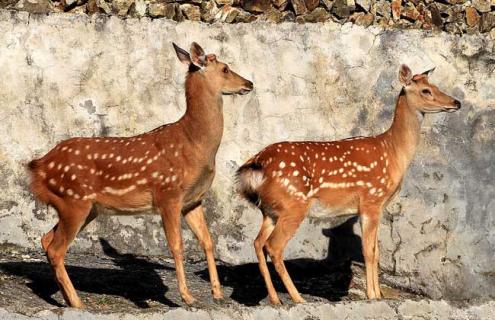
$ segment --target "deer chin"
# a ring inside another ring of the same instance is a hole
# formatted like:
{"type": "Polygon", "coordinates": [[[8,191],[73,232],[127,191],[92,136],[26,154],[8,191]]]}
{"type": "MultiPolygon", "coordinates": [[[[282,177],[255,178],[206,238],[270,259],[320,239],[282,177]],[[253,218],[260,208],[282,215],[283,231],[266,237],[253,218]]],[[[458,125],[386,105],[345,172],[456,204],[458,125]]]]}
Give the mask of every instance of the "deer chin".
{"type": "Polygon", "coordinates": [[[448,113],[452,113],[457,111],[461,108],[457,107],[444,107],[444,109],[443,110],[448,113]]]}
{"type": "Polygon", "coordinates": [[[243,88],[238,91],[226,92],[222,92],[223,95],[244,95],[252,91],[252,89],[243,88]]]}
{"type": "Polygon", "coordinates": [[[243,95],[247,94],[253,90],[251,89],[244,88],[242,89],[238,92],[238,94],[243,95]]]}

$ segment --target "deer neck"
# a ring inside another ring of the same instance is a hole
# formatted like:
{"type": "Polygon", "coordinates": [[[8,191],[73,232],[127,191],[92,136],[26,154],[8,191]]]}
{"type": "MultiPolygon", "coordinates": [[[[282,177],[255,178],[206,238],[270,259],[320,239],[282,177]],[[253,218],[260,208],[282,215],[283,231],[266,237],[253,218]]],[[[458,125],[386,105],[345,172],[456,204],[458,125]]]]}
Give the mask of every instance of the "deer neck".
{"type": "Polygon", "coordinates": [[[184,115],[179,122],[186,136],[196,149],[202,151],[207,158],[210,154],[214,157],[220,144],[223,132],[223,103],[221,91],[212,87],[201,72],[193,72],[187,76],[185,85],[186,101],[187,107],[184,115]]]}
{"type": "Polygon", "coordinates": [[[392,149],[391,151],[394,153],[394,158],[397,159],[397,164],[403,174],[404,173],[411,161],[414,155],[419,142],[421,125],[423,115],[416,110],[416,108],[412,107],[407,98],[405,91],[403,89],[397,101],[393,123],[389,129],[384,135],[392,149]]]}

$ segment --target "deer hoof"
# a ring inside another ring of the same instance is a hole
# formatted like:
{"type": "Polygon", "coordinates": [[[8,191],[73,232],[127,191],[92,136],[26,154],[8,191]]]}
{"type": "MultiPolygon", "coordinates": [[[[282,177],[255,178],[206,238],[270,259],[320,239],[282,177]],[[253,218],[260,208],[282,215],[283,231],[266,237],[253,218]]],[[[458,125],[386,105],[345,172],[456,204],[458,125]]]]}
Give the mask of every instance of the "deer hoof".
{"type": "Polygon", "coordinates": [[[182,296],[182,300],[188,305],[192,305],[193,304],[197,301],[196,300],[193,296],[189,294],[190,295],[186,295],[182,296]]]}

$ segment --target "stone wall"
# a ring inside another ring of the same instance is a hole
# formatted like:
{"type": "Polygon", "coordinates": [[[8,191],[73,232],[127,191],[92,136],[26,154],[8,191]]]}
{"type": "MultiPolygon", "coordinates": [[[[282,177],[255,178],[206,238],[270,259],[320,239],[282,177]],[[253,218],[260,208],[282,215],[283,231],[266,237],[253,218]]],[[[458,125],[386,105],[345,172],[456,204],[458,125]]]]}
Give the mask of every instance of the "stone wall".
{"type": "MultiPolygon", "coordinates": [[[[56,14],[46,16],[0,11],[0,117],[2,121],[0,128],[0,242],[4,250],[39,250],[39,238],[57,221],[55,212],[34,201],[29,191],[25,165],[32,158],[41,156],[59,141],[72,136],[127,136],[143,132],[179,118],[184,110],[184,66],[178,62],[171,45],[172,40],[185,47],[192,41],[198,41],[208,52],[215,53],[234,70],[254,82],[255,91],[245,96],[224,97],[225,133],[217,158],[217,175],[207,201],[209,227],[216,241],[219,259],[234,263],[255,261],[252,242],[260,227],[261,214],[233,194],[233,173],[247,158],[269,143],[284,140],[323,139],[327,140],[380,133],[390,125],[395,100],[400,90],[397,74],[400,63],[408,63],[415,73],[437,66],[431,81],[463,101],[463,108],[458,113],[429,115],[423,125],[421,144],[400,193],[384,214],[380,233],[381,263],[384,279],[435,297],[454,298],[495,297],[495,216],[493,212],[495,142],[495,43],[486,36],[459,36],[418,31],[385,30],[378,27],[366,28],[329,22],[322,24],[214,24],[208,27],[196,22],[177,23],[164,19],[120,19],[116,17],[56,14]]],[[[118,250],[136,254],[168,254],[159,219],[153,216],[110,216],[102,214],[74,241],[73,251],[100,252],[100,236],[118,250]]],[[[336,251],[351,257],[359,255],[359,238],[350,234],[344,243],[338,237],[343,219],[306,220],[287,248],[287,258],[332,258],[336,251]]],[[[188,258],[201,258],[202,254],[191,233],[186,230],[184,236],[188,258]]],[[[343,225],[359,234],[358,222],[352,218],[343,225]]]]}
{"type": "Polygon", "coordinates": [[[144,17],[172,19],[176,21],[190,20],[208,22],[245,23],[254,21],[285,22],[323,22],[329,20],[340,23],[351,22],[365,27],[375,24],[385,28],[440,30],[458,34],[490,33],[495,40],[495,2],[491,0],[59,0],[4,0],[0,2],[0,7],[8,8],[36,13],[44,13],[65,11],[90,14],[101,13],[123,17],[139,18],[144,17]]]}

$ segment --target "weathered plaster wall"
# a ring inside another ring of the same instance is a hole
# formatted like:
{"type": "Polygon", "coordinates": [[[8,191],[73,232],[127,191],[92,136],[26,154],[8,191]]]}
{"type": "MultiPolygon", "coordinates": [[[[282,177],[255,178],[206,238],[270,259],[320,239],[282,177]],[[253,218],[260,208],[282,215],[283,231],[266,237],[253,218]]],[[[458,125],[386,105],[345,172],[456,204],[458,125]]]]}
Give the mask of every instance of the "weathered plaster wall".
{"type": "MultiPolygon", "coordinates": [[[[495,42],[481,36],[433,35],[419,31],[391,31],[330,23],[309,25],[269,24],[206,25],[191,22],[177,23],[163,20],[143,20],[63,15],[40,16],[0,11],[0,159],[0,241],[4,247],[39,248],[39,237],[55,223],[55,212],[35,203],[27,188],[28,181],[24,167],[28,160],[42,155],[59,141],[72,136],[114,135],[123,136],[139,133],[178,119],[184,110],[183,85],[185,69],[177,60],[171,46],[173,40],[186,48],[193,39],[255,84],[255,91],[244,97],[224,97],[225,135],[217,157],[218,172],[207,202],[210,229],[216,240],[218,257],[235,264],[255,260],[251,243],[260,228],[261,214],[234,195],[232,183],[235,169],[251,155],[270,143],[287,139],[332,139],[379,133],[389,126],[396,97],[400,90],[397,74],[399,64],[405,62],[416,72],[437,66],[431,80],[463,101],[463,109],[458,113],[429,115],[423,124],[422,139],[417,155],[405,179],[403,189],[384,215],[380,235],[382,271],[389,280],[437,297],[456,298],[477,297],[495,297],[495,217],[493,212],[495,144],[495,42]]],[[[105,238],[118,250],[138,254],[168,254],[159,220],[151,216],[101,216],[79,236],[71,250],[100,251],[99,237],[105,238]]],[[[323,221],[307,220],[286,250],[287,258],[302,257],[321,259],[337,246],[330,228],[343,221],[339,218],[323,221]]],[[[202,256],[191,234],[185,231],[186,248],[190,257],[202,256]]]]}

